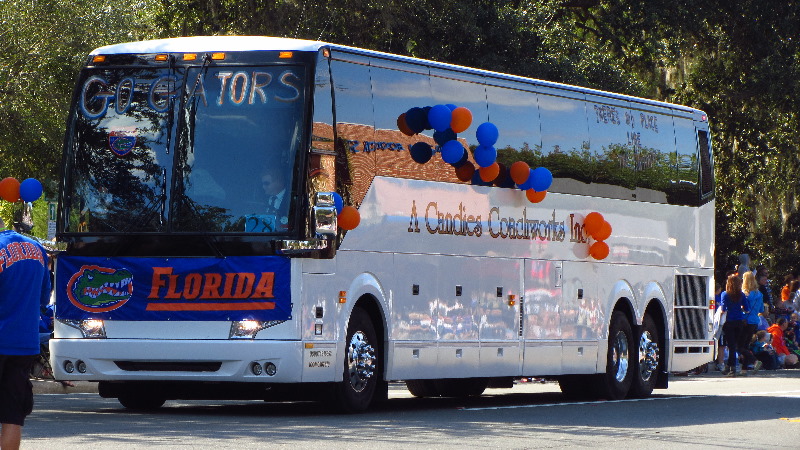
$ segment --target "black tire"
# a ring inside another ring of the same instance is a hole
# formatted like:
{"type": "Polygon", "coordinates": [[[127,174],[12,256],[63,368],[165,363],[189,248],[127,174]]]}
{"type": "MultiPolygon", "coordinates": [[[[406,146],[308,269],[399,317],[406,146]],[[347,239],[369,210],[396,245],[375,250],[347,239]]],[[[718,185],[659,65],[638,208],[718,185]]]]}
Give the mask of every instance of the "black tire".
{"type": "Polygon", "coordinates": [[[464,378],[462,379],[446,379],[434,380],[434,385],[439,395],[443,397],[450,397],[463,398],[480,396],[484,392],[488,385],[488,379],[484,378],[464,378]]]}
{"type": "Polygon", "coordinates": [[[118,399],[122,406],[128,409],[142,411],[150,411],[158,409],[165,403],[166,399],[156,395],[143,395],[140,393],[132,393],[130,394],[120,395],[118,399]]]}
{"type": "Polygon", "coordinates": [[[606,371],[602,378],[598,387],[598,394],[610,400],[616,400],[623,399],[627,396],[634,378],[635,363],[632,359],[633,335],[630,323],[623,313],[619,311],[612,313],[609,330],[606,371]]]}
{"type": "Polygon", "coordinates": [[[406,380],[406,386],[410,393],[414,396],[419,398],[432,397],[440,397],[435,385],[434,380],[406,380]]]}
{"type": "Polygon", "coordinates": [[[559,386],[564,396],[569,399],[578,400],[595,399],[598,395],[597,389],[598,379],[598,375],[566,375],[558,377],[559,386]]]}
{"type": "Polygon", "coordinates": [[[656,384],[661,367],[663,363],[663,349],[661,343],[661,339],[654,321],[648,314],[644,318],[641,330],[636,341],[636,357],[634,363],[634,371],[632,384],[630,390],[629,396],[633,398],[642,398],[650,396],[656,384]]]}
{"type": "Polygon", "coordinates": [[[345,346],[343,380],[335,384],[333,389],[334,399],[334,408],[341,412],[353,413],[365,411],[373,401],[382,373],[382,355],[373,323],[366,311],[356,306],[353,311],[348,324],[345,346]]]}

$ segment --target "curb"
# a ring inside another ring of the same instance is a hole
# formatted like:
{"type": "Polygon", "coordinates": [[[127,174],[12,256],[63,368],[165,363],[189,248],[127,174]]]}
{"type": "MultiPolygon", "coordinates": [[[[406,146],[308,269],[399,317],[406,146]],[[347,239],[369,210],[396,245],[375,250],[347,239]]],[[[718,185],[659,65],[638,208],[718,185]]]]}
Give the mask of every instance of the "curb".
{"type": "Polygon", "coordinates": [[[98,394],[98,382],[74,381],[75,387],[65,387],[59,382],[52,380],[46,380],[32,379],[31,382],[33,386],[33,394],[64,394],[89,393],[98,394]]]}

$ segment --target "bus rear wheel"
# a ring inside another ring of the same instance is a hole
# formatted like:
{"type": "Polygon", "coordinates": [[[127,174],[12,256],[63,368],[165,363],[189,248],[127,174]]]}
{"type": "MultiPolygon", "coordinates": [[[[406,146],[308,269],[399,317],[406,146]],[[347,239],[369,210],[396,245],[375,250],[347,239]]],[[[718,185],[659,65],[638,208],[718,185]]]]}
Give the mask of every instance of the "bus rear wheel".
{"type": "Polygon", "coordinates": [[[638,341],[638,356],[635,367],[633,380],[630,393],[630,397],[643,398],[649,396],[655,387],[658,376],[658,371],[660,364],[661,347],[659,333],[651,316],[647,315],[644,319],[638,341]]]}
{"type": "Polygon", "coordinates": [[[606,371],[601,380],[598,393],[610,400],[618,400],[626,397],[631,387],[635,365],[632,359],[633,340],[631,324],[621,311],[616,311],[612,313],[609,329],[609,336],[606,371]]]}
{"type": "Polygon", "coordinates": [[[353,311],[348,324],[345,349],[343,380],[334,386],[334,407],[342,412],[354,413],[366,410],[371,404],[380,380],[382,363],[380,353],[376,348],[378,341],[374,326],[368,314],[364,309],[356,307],[353,311]]]}

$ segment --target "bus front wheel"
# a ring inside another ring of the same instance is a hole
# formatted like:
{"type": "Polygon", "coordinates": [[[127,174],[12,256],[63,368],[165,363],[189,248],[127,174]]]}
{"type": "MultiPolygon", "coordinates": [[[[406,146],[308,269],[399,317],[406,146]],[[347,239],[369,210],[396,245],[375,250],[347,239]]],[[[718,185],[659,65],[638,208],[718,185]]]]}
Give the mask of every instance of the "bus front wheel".
{"type": "Polygon", "coordinates": [[[348,324],[345,348],[343,380],[334,386],[334,406],[342,412],[360,412],[366,410],[372,401],[381,377],[381,370],[380,353],[378,349],[378,341],[374,326],[368,314],[364,309],[356,307],[353,311],[348,324]]]}

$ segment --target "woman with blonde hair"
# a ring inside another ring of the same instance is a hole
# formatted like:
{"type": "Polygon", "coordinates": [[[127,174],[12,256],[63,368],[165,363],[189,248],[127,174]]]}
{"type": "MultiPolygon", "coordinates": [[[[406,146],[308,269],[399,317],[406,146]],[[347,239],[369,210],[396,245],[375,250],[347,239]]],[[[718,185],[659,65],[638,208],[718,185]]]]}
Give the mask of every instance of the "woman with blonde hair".
{"type": "Polygon", "coordinates": [[[750,343],[758,328],[760,321],[760,315],[764,313],[763,295],[760,291],[755,275],[751,272],[744,272],[742,290],[744,296],[742,308],[743,308],[745,321],[738,345],[743,355],[745,364],[754,371],[758,371],[761,367],[762,363],[755,358],[750,349],[750,343]]]}

